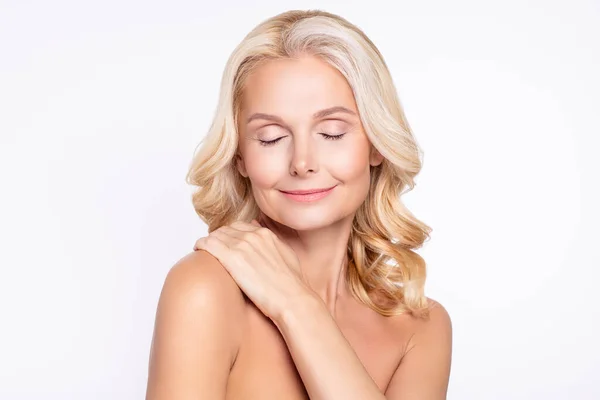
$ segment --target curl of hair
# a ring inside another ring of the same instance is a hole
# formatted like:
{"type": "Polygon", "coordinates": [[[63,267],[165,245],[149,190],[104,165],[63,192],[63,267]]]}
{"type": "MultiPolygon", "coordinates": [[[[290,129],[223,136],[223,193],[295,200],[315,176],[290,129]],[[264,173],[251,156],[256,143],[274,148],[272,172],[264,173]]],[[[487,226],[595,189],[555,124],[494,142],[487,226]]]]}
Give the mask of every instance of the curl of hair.
{"type": "Polygon", "coordinates": [[[335,67],[346,78],[353,92],[362,124],[371,143],[384,157],[384,161],[371,169],[370,189],[367,198],[356,213],[348,243],[348,265],[346,278],[352,293],[357,299],[382,315],[388,316],[408,313],[417,317],[427,317],[428,303],[424,293],[426,273],[425,260],[413,250],[423,246],[432,229],[414,217],[403,204],[400,197],[415,187],[414,178],[422,167],[422,153],[415,140],[397,95],[396,89],[386,64],[378,49],[360,29],[340,16],[319,10],[291,10],[267,19],[254,28],[233,51],[226,64],[221,83],[218,105],[209,131],[196,150],[185,181],[197,188],[191,198],[197,215],[207,224],[209,232],[238,220],[249,222],[259,214],[248,180],[239,174],[234,160],[238,144],[237,121],[244,84],[251,72],[267,60],[313,55],[335,67]]]}

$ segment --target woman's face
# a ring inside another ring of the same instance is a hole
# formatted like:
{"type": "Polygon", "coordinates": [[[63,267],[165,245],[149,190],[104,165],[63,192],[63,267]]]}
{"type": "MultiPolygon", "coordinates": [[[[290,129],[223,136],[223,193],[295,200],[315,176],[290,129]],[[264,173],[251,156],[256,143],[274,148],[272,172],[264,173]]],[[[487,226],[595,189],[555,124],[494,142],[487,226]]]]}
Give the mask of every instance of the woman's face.
{"type": "Polygon", "coordinates": [[[334,68],[315,57],[308,56],[298,59],[271,60],[257,68],[248,78],[243,94],[239,119],[239,157],[237,163],[238,171],[250,180],[254,197],[261,211],[272,219],[295,230],[309,230],[324,227],[353,215],[365,199],[369,190],[370,166],[381,164],[382,157],[370,144],[359,118],[352,90],[343,76],[334,68]],[[334,188],[324,193],[309,195],[292,195],[285,192],[334,188]]]}

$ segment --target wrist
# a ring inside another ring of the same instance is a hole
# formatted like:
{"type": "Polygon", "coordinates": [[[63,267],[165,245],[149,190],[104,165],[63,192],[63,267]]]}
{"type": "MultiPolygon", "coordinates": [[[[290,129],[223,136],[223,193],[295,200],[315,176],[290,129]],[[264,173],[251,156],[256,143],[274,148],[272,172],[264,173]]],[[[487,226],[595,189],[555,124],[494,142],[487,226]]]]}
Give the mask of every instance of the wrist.
{"type": "Polygon", "coordinates": [[[297,323],[301,323],[312,316],[322,308],[323,308],[323,303],[319,296],[308,291],[306,293],[288,298],[279,313],[273,321],[282,333],[285,329],[294,327],[297,323]]]}

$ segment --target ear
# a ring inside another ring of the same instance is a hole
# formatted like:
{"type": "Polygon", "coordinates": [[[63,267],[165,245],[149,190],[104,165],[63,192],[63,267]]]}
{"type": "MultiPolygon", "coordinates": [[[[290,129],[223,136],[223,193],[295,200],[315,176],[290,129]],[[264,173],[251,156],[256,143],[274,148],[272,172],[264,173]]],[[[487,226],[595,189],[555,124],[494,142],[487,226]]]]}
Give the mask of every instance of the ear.
{"type": "Polygon", "coordinates": [[[249,177],[248,176],[245,165],[244,161],[240,153],[238,151],[235,156],[236,166],[240,174],[245,178],[249,177]]]}
{"type": "Polygon", "coordinates": [[[370,165],[372,166],[376,166],[380,165],[383,161],[384,157],[379,152],[373,145],[371,145],[370,158],[369,156],[370,165]]]}

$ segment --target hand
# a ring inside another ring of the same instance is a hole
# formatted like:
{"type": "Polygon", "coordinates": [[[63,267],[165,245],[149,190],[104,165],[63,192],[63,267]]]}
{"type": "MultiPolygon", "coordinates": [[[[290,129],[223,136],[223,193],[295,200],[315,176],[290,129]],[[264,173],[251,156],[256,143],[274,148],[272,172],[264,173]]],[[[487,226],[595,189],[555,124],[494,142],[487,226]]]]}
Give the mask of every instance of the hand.
{"type": "Polygon", "coordinates": [[[221,227],[212,232],[206,237],[201,238],[195,243],[194,250],[204,250],[210,253],[221,262],[241,289],[260,310],[263,314],[275,321],[279,319],[285,309],[294,301],[311,292],[303,279],[298,258],[292,248],[278,238],[276,234],[254,220],[250,224],[239,221],[227,226],[221,227]]]}

